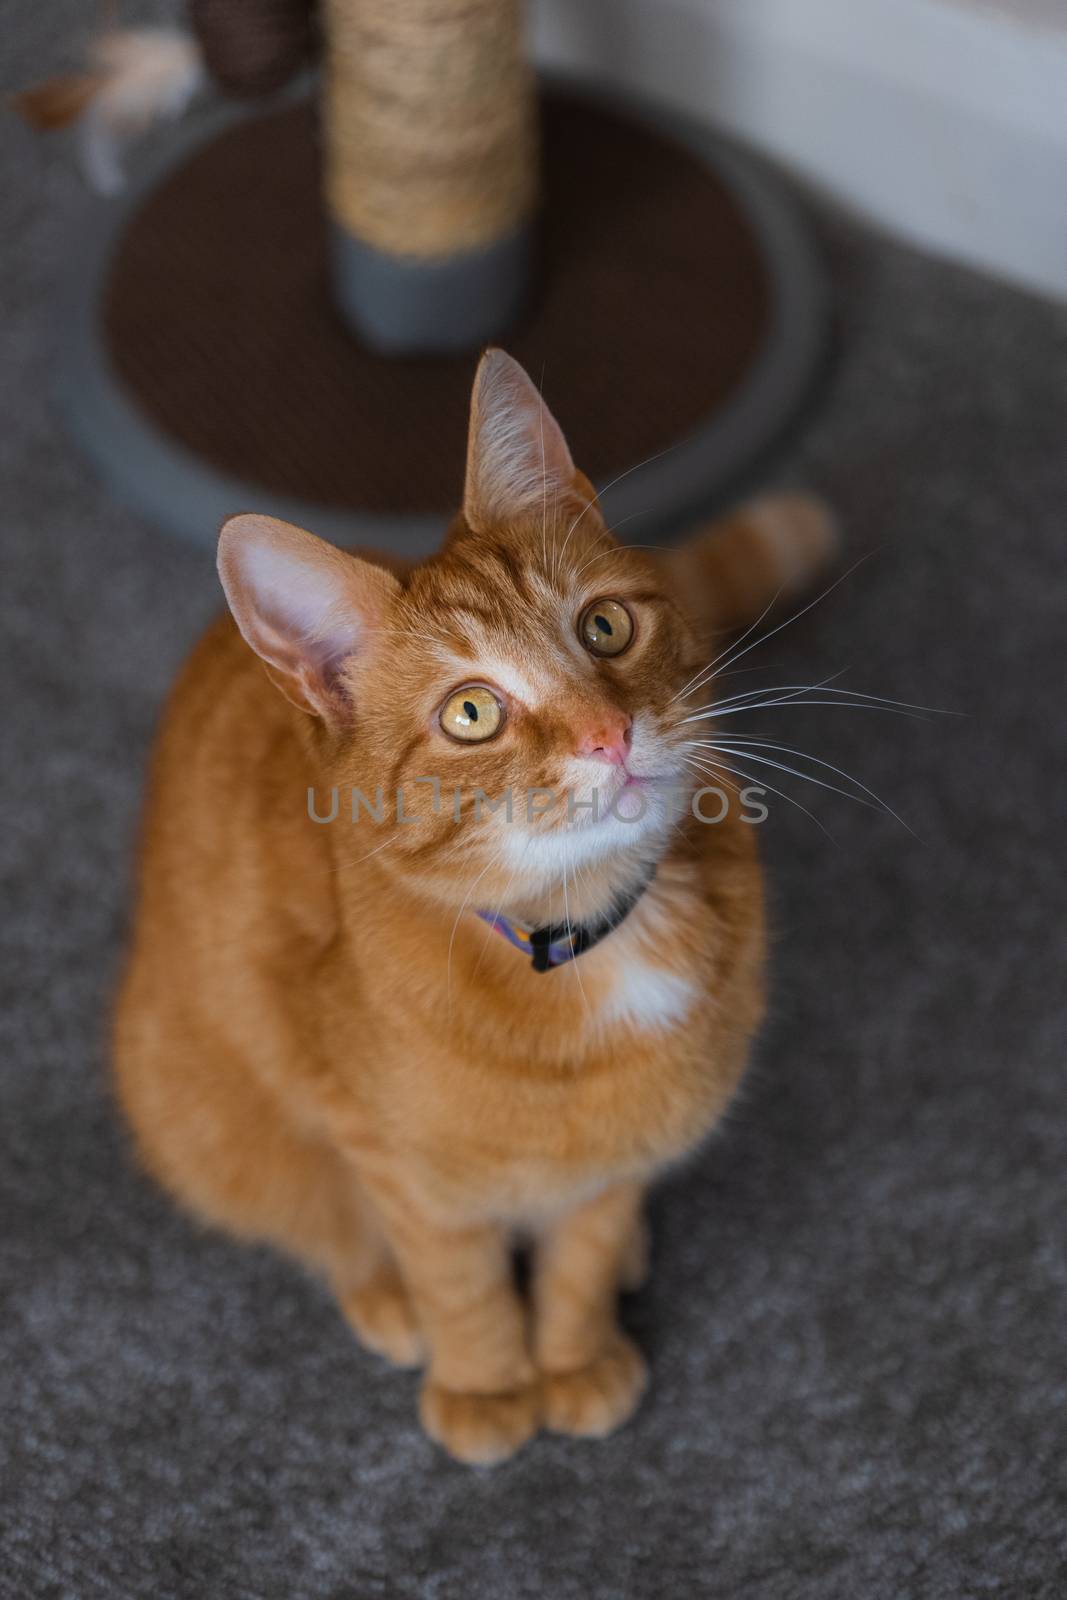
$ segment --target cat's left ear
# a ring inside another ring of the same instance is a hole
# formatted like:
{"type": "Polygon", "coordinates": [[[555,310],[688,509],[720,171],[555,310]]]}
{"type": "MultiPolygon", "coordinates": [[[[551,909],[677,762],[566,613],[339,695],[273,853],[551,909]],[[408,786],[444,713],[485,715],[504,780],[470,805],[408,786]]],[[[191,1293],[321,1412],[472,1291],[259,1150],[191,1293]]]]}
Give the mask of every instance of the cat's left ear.
{"type": "Polygon", "coordinates": [[[228,518],[219,533],[218,570],[231,611],[246,642],[264,660],[282,693],[301,709],[336,724],[350,719],[351,709],[344,681],[344,664],[366,647],[372,630],[380,625],[399,586],[390,572],[344,552],[292,524],[271,517],[245,514],[228,518]]]}
{"type": "Polygon", "coordinates": [[[502,350],[493,347],[484,353],[478,368],[472,393],[463,513],[469,526],[479,532],[531,515],[541,516],[547,500],[549,506],[563,497],[583,506],[596,500],[595,492],[586,477],[577,471],[561,429],[524,369],[502,350]]]}

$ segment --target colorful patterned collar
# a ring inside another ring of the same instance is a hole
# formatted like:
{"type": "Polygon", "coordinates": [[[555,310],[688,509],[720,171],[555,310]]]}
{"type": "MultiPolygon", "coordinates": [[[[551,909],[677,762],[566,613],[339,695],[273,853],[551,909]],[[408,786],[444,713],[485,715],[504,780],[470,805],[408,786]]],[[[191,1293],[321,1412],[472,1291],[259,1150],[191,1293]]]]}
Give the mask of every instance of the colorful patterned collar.
{"type": "Polygon", "coordinates": [[[479,909],[476,914],[522,952],[530,956],[533,971],[543,973],[570,962],[598,943],[621,924],[630,913],[655,877],[655,866],[628,898],[607,916],[593,923],[570,925],[557,925],[528,929],[502,914],[479,909]]]}

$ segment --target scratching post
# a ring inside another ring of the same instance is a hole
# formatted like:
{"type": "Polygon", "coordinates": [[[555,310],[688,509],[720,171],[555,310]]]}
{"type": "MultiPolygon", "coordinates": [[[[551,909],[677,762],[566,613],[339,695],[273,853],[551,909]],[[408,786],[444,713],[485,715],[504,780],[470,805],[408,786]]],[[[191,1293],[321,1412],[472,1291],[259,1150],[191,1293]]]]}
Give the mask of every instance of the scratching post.
{"type": "MultiPolygon", "coordinates": [[[[612,523],[628,538],[655,540],[726,492],[801,404],[826,344],[825,283],[804,221],[765,171],[707,129],[582,90],[535,89],[523,47],[523,0],[186,0],[200,54],[145,29],[118,54],[134,74],[122,104],[137,107],[149,80],[164,111],[200,72],[244,107],[204,105],[158,143],[124,194],[76,230],[55,378],[59,402],[75,435],[119,494],[181,534],[213,545],[217,524],[237,507],[271,512],[336,540],[420,556],[436,545],[460,495],[471,380],[479,346],[499,340],[539,379],[612,523]],[[316,59],[322,72],[302,88],[296,80],[316,59]]],[[[68,81],[43,85],[49,113],[68,81]]]]}
{"type": "Polygon", "coordinates": [[[347,318],[366,341],[383,351],[440,353],[473,347],[504,331],[522,302],[530,277],[532,219],[537,197],[537,137],[533,80],[524,54],[522,0],[325,0],[326,59],[323,104],[326,198],[331,227],[332,267],[337,298],[347,318]]]}

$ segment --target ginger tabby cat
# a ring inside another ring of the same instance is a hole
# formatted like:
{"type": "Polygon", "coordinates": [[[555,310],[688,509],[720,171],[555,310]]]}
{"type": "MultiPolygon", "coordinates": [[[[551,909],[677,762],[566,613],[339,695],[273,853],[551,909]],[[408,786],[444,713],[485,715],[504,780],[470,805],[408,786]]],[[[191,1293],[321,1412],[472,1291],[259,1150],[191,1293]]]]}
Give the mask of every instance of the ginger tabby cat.
{"type": "Polygon", "coordinates": [[[149,1170],[191,1212],[248,1240],[267,1240],[325,1275],[359,1340],[398,1365],[425,1365],[419,1410],[426,1431],[462,1461],[504,1459],[540,1428],[600,1437],[632,1415],[647,1381],[643,1357],[616,1324],[616,1296],[644,1273],[643,1193],[655,1176],[694,1148],[716,1124],[738,1083],[763,1004],[764,935],[757,831],[728,778],[729,814],[714,826],[694,815],[685,717],[709,690],[686,687],[709,661],[713,639],[756,617],[780,588],[795,593],[831,551],[829,516],[806,496],[766,496],[675,550],[652,554],[616,544],[557,426],[521,367],[495,349],[484,356],[474,386],[464,503],[439,554],[408,570],[382,556],[358,559],[267,516],[231,517],[220,534],[219,571],[231,610],[197,646],[172,695],[153,760],[133,946],[117,1008],[116,1089],[149,1170]],[[512,1253],[518,1241],[532,1250],[528,1293],[517,1290],[512,1253]]]}

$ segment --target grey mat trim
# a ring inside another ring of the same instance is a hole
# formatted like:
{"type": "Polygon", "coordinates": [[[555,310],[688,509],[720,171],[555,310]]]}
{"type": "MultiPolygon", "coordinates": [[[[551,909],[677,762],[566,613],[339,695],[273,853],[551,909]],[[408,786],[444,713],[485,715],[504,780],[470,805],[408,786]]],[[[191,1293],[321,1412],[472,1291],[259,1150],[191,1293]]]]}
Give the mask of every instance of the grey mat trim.
{"type": "MultiPolygon", "coordinates": [[[[447,515],[384,515],[342,510],[275,494],[208,466],[153,425],[111,371],[98,307],[112,255],[128,219],[151,189],[201,145],[248,113],[227,107],[200,116],[167,139],[118,201],[100,202],[79,234],[78,256],[61,310],[55,366],[56,397],[69,430],[115,495],[169,531],[213,548],[219,522],[233,512],[253,509],[297,522],[340,544],[385,542],[395,553],[419,556],[437,546],[447,515]]],[[[599,488],[608,524],[625,524],[625,538],[633,542],[657,533],[720,496],[795,414],[812,382],[826,344],[830,308],[823,272],[809,228],[793,198],[759,163],[707,129],[594,89],[586,91],[667,131],[705,159],[735,195],[763,245],[773,316],[764,347],[732,401],[676,447],[599,488]]]]}

